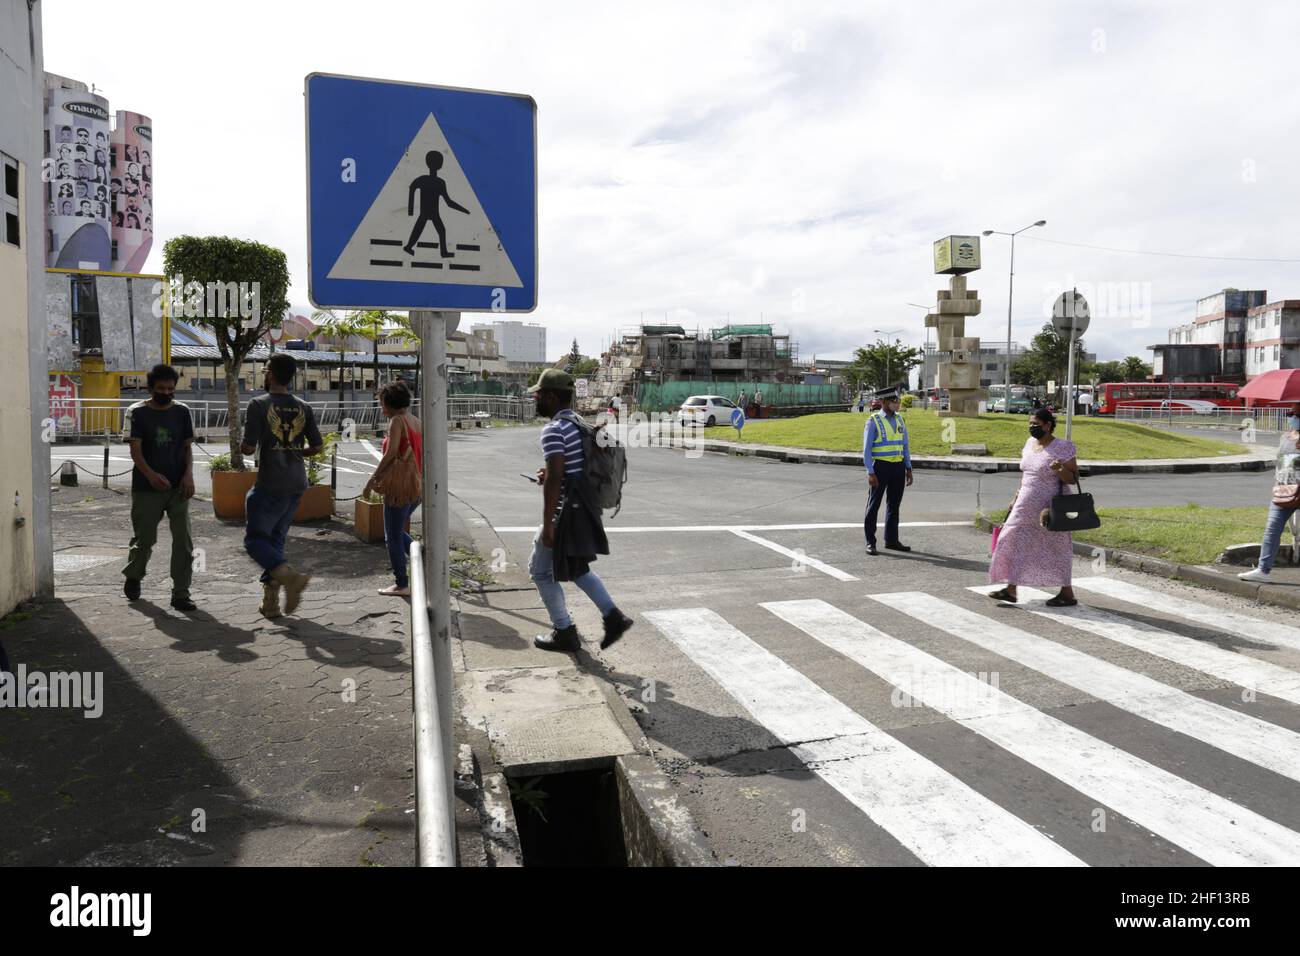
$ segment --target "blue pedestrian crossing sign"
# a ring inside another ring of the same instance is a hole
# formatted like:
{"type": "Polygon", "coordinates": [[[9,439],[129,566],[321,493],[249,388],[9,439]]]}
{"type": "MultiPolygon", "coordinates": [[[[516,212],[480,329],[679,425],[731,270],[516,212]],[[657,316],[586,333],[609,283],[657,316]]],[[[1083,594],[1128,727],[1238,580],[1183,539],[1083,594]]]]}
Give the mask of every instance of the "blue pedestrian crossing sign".
{"type": "Polygon", "coordinates": [[[525,312],[536,309],[538,264],[537,210],[536,105],[530,96],[314,73],[305,80],[307,162],[309,299],[319,308],[525,312]]]}
{"type": "Polygon", "coordinates": [[[731,425],[736,429],[739,434],[745,425],[746,419],[745,414],[743,410],[739,408],[735,408],[731,414],[731,425]]]}

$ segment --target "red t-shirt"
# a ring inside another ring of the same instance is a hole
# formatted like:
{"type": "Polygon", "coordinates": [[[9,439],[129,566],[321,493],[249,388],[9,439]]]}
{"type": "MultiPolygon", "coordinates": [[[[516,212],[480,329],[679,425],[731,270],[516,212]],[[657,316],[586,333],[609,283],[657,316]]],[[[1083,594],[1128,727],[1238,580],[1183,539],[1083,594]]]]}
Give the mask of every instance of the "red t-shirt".
{"type": "MultiPolygon", "coordinates": [[[[406,447],[413,447],[413,456],[422,475],[422,435],[408,425],[403,431],[403,441],[398,450],[399,456],[405,453],[406,447]]],[[[387,454],[389,442],[389,436],[386,432],[382,446],[382,451],[387,454]]]]}

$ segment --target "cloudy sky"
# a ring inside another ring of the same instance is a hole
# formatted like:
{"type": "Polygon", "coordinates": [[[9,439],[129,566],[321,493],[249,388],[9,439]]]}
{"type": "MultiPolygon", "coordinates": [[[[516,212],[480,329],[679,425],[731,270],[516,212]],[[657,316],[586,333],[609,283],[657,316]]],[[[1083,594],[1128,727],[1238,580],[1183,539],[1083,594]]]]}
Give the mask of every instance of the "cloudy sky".
{"type": "MultiPolygon", "coordinates": [[[[161,243],[178,234],[229,234],[279,246],[289,254],[294,310],[310,313],[306,284],[303,77],[313,71],[528,93],[539,103],[540,305],[528,320],[547,325],[549,351],[558,356],[574,338],[592,355],[619,329],[665,318],[690,327],[763,320],[793,334],[802,356],[843,357],[887,328],[912,345],[925,341],[921,308],[943,284],[931,269],[931,242],[943,235],[1017,229],[1040,218],[1048,224],[1017,239],[1013,336],[1026,343],[1063,287],[1076,284],[1095,304],[1087,346],[1105,359],[1140,353],[1194,313],[1194,299],[1227,286],[1268,289],[1271,299],[1300,297],[1300,236],[1292,220],[1300,194],[1299,5],[1290,3],[976,3],[578,2],[224,2],[220,4],[133,0],[125,18],[97,2],[45,1],[45,69],[96,84],[114,109],[134,109],[154,119],[156,238],[148,271],[161,271],[161,243]]],[[[996,236],[983,240],[983,268],[969,279],[985,305],[966,333],[1006,340],[1008,240],[996,236]]]]}

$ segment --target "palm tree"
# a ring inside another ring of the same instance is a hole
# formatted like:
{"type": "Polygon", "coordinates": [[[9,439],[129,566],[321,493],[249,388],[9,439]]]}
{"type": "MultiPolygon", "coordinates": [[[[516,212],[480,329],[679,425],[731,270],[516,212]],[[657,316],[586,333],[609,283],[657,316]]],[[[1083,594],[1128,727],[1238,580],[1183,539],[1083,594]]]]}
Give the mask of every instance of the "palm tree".
{"type": "Polygon", "coordinates": [[[1144,381],[1149,371],[1149,366],[1136,356],[1129,356],[1122,362],[1125,381],[1144,381]]]}
{"type": "Polygon", "coordinates": [[[338,313],[328,309],[315,311],[312,317],[317,326],[311,337],[331,336],[340,342],[340,378],[339,401],[343,402],[343,380],[344,356],[347,338],[369,339],[372,343],[373,371],[376,388],[380,382],[378,355],[378,340],[386,336],[396,337],[405,343],[418,344],[420,340],[408,315],[382,310],[369,310],[338,313]]]}

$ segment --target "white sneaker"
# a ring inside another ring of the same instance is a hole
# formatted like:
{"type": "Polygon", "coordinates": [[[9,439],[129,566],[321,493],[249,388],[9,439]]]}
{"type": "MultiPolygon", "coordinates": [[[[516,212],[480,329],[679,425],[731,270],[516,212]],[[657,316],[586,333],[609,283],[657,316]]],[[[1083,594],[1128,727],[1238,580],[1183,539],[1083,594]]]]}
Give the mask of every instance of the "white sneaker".
{"type": "Polygon", "coordinates": [[[1240,580],[1267,582],[1271,581],[1270,573],[1262,570],[1257,567],[1249,571],[1240,573],[1237,575],[1240,580]]]}
{"type": "Polygon", "coordinates": [[[386,596],[410,596],[411,592],[409,587],[398,587],[394,584],[378,590],[378,594],[386,596]]]}

